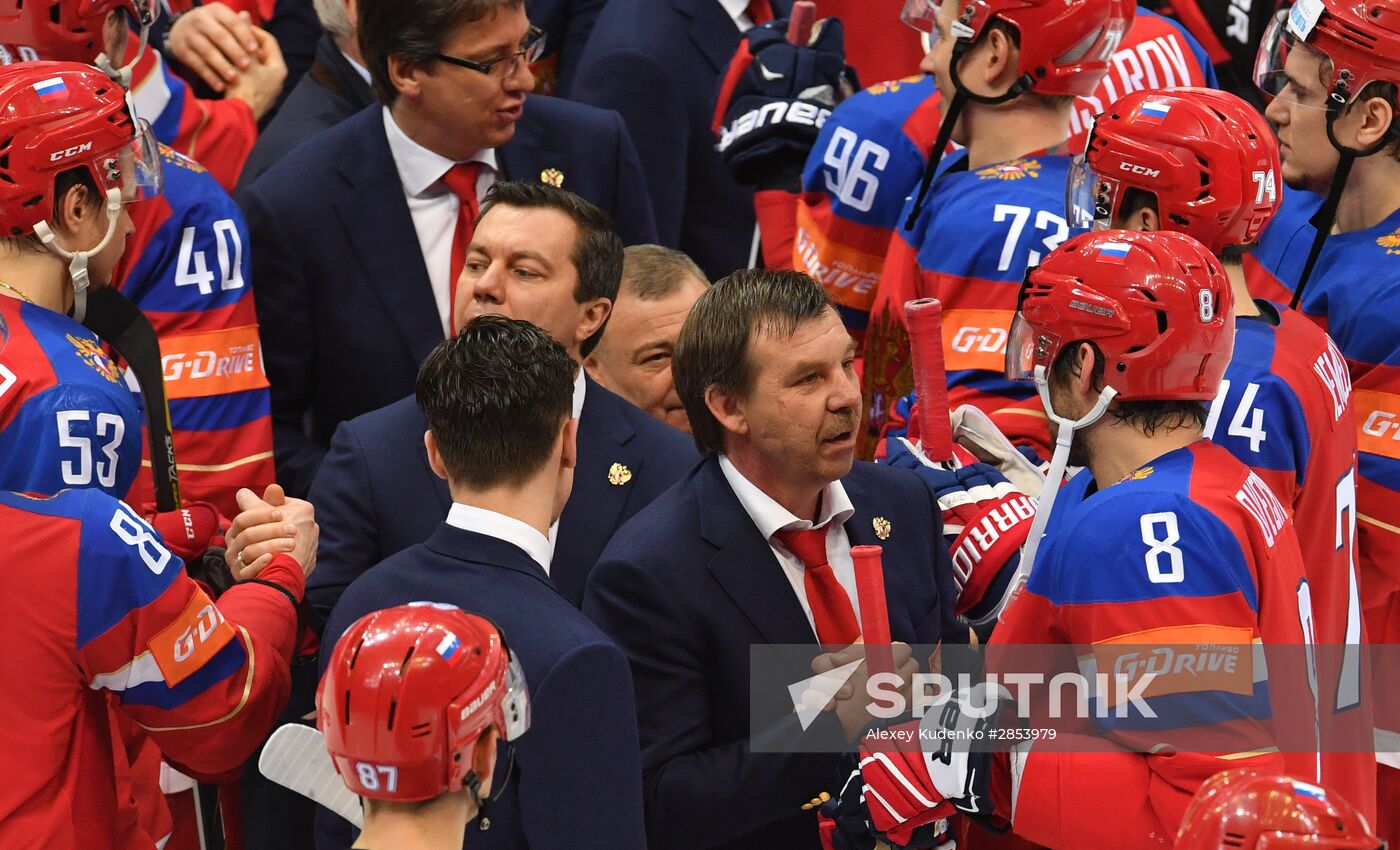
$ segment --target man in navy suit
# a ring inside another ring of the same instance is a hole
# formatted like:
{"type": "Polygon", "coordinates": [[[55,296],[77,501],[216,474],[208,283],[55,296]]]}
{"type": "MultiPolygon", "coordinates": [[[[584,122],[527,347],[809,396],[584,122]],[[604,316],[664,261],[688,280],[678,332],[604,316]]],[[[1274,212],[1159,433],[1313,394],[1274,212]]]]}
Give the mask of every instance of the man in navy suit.
{"type": "MultiPolygon", "coordinates": [[[[750,647],[757,644],[849,645],[859,636],[859,611],[850,549],[858,545],[881,545],[891,637],[906,642],[966,641],[967,631],[953,615],[954,584],[937,501],[919,477],[903,470],[852,462],[861,401],[854,369],[854,345],[822,287],[804,274],[786,271],[741,271],[717,283],[697,301],[681,332],[672,360],[677,387],[705,461],[616,534],[589,578],[583,610],[628,653],[635,682],[650,846],[668,848],[819,848],[817,817],[805,804],[842,781],[840,757],[819,748],[834,734],[852,742],[868,722],[863,671],[853,676],[850,694],[803,732],[786,687],[811,673],[796,669],[786,681],[750,682],[750,647]]],[[[813,661],[813,670],[834,667],[829,654],[813,661]]]]}
{"type": "MultiPolygon", "coordinates": [[[[374,567],[349,588],[333,611],[322,646],[322,669],[337,640],[353,622],[371,611],[416,601],[448,603],[489,619],[510,637],[511,648],[520,661],[530,694],[531,726],[516,745],[513,769],[501,764],[496,772],[488,829],[469,828],[465,844],[473,850],[528,847],[534,850],[641,850],[645,848],[637,728],[627,661],[623,653],[559,593],[548,578],[551,544],[547,534],[569,495],[575,468],[577,426],[571,412],[576,364],[560,344],[531,323],[488,315],[472,321],[462,333],[437,345],[419,372],[416,397],[430,428],[422,440],[433,470],[449,482],[452,509],[429,538],[374,567]]],[[[323,830],[317,844],[320,850],[348,848],[323,830]]]]}
{"type": "Polygon", "coordinates": [[[790,0],[611,0],[596,20],[570,94],[582,102],[619,111],[627,123],[644,167],[661,243],[689,254],[713,280],[747,265],[754,233],[753,192],[736,184],[715,149],[717,140],[711,128],[718,82],[733,56],[742,32],[757,23],[789,14],[790,0]]]}
{"type": "Polygon", "coordinates": [[[259,280],[258,313],[266,330],[263,351],[269,378],[279,481],[294,495],[306,492],[337,424],[409,394],[417,367],[435,343],[449,333],[453,289],[481,196],[495,179],[517,178],[566,186],[609,212],[627,241],[654,242],[655,228],[632,145],[619,116],[578,104],[542,98],[525,101],[534,81],[527,64],[541,43],[519,0],[360,0],[360,46],[382,106],[369,107],[289,154],[240,195],[253,243],[253,270],[259,280]]]}
{"type": "MultiPolygon", "coordinates": [[[[530,321],[548,331],[578,361],[595,345],[621,281],[623,245],[601,211],[571,193],[550,186],[506,181],[493,185],[475,231],[457,292],[456,323],[460,327],[482,313],[497,313],[530,321]]],[[[422,439],[428,424],[411,397],[340,425],[311,491],[322,528],[319,567],[307,596],[321,613],[328,612],[349,582],[383,558],[428,538],[451,506],[449,489],[430,469],[422,439]]],[[[686,435],[654,419],[591,380],[581,370],[575,381],[579,458],[574,489],[560,519],[549,577],[567,600],[581,605],[586,576],[615,530],[684,474],[699,459],[686,435]]]]}

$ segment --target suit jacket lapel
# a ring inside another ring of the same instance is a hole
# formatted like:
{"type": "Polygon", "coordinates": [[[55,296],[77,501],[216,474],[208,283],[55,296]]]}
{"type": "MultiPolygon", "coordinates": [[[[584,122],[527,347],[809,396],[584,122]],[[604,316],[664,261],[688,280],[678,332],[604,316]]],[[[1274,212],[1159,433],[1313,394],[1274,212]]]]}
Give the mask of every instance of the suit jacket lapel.
{"type": "MultiPolygon", "coordinates": [[[[544,170],[557,167],[567,159],[555,145],[562,141],[550,137],[536,120],[532,120],[532,112],[527,104],[511,139],[497,150],[498,163],[501,168],[500,178],[530,182],[541,181],[544,170]]],[[[567,181],[563,188],[569,188],[567,181]]],[[[563,177],[568,181],[568,174],[563,177]]]]}
{"type": "Polygon", "coordinates": [[[415,363],[421,362],[442,338],[442,329],[424,260],[384,130],[381,107],[374,105],[348,120],[359,123],[358,150],[342,164],[341,174],[355,190],[338,204],[336,210],[352,249],[390,325],[395,328],[415,363]]]}
{"type": "Polygon", "coordinates": [[[707,566],[726,593],[769,644],[789,644],[815,643],[816,636],[771,549],[725,480],[717,459],[710,456],[696,473],[697,499],[700,505],[701,537],[716,549],[707,566]]]}
{"type": "MultiPolygon", "coordinates": [[[[905,554],[899,547],[891,545],[893,530],[887,518],[875,512],[880,509],[874,495],[853,475],[849,475],[841,481],[854,508],[854,512],[844,525],[850,546],[879,546],[882,550],[882,570],[887,578],[899,575],[912,575],[910,571],[919,569],[932,570],[932,565],[907,564],[905,554]],[[882,540],[875,531],[878,525],[887,536],[882,540]]],[[[888,579],[885,583],[886,604],[892,633],[898,639],[912,639],[913,623],[893,581],[888,579]]]]}
{"type": "MultiPolygon", "coordinates": [[[[728,67],[738,44],[739,34],[731,18],[715,0],[673,0],[676,9],[691,19],[690,37],[706,58],[715,71],[720,71],[728,67]]],[[[793,0],[771,0],[775,15],[786,18],[790,13],[793,0]]]]}

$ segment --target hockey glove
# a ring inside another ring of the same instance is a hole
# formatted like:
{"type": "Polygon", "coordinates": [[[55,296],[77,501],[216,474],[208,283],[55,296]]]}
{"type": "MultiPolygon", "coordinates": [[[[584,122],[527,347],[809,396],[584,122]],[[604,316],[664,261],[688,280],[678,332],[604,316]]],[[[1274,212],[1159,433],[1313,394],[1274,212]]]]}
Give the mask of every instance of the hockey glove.
{"type": "MultiPolygon", "coordinates": [[[[860,763],[847,779],[839,796],[827,802],[821,808],[822,834],[829,850],[871,850],[880,842],[899,848],[953,850],[954,846],[946,818],[955,811],[950,803],[939,800],[929,781],[923,755],[916,745],[875,751],[862,746],[859,753],[860,763]]],[[[917,741],[918,723],[905,724],[917,741]]]]}
{"type": "Polygon", "coordinates": [[[719,139],[717,149],[738,184],[797,192],[803,168],[824,122],[845,91],[855,90],[854,72],[845,63],[843,27],[837,18],[818,20],[806,45],[795,45],[786,40],[787,21],[782,18],[748,30],[720,84],[712,128],[719,139]]]}
{"type": "Polygon", "coordinates": [[[925,458],[918,446],[901,437],[887,443],[887,465],[912,470],[922,478],[934,493],[942,514],[944,535],[949,542],[955,580],[960,590],[955,612],[974,622],[980,621],[996,609],[1002,598],[1010,590],[1019,560],[1019,551],[1025,542],[1035,513],[1035,500],[1017,488],[994,466],[978,462],[956,468],[932,463],[925,458]]]}
{"type": "Polygon", "coordinates": [[[235,583],[224,559],[225,532],[229,524],[212,504],[205,502],[187,502],[179,510],[161,513],[156,511],[154,503],[143,505],[141,513],[159,534],[168,549],[183,560],[188,575],[205,586],[210,596],[215,599],[235,583]]]}

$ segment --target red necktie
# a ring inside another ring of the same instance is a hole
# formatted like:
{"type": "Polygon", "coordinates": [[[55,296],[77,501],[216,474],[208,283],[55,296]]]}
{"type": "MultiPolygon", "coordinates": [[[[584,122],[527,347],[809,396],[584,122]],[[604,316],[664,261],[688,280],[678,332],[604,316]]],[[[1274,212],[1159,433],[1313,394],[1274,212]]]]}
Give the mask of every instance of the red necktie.
{"type": "Polygon", "coordinates": [[[827,528],[775,532],[774,537],[804,563],[804,584],[819,643],[844,646],[853,643],[860,633],[855,613],[847,592],[837,579],[829,563],[826,548],[827,528]]]}
{"type": "Polygon", "coordinates": [[[754,26],[758,26],[774,19],[772,8],[770,0],[750,0],[746,8],[746,13],[754,26]]]}
{"type": "Polygon", "coordinates": [[[477,195],[477,183],[483,164],[479,162],[456,163],[442,176],[442,181],[459,200],[459,212],[453,239],[449,271],[449,309],[451,333],[455,334],[455,303],[457,286],[474,229],[479,210],[479,203],[477,195]]]}

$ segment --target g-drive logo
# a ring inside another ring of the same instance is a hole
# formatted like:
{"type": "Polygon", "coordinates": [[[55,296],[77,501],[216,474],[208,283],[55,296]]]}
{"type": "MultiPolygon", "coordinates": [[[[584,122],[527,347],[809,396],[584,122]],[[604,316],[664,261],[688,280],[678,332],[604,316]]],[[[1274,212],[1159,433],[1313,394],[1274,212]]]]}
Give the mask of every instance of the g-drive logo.
{"type": "MultiPolygon", "coordinates": [[[[1097,673],[1091,676],[1065,671],[1051,676],[1036,672],[989,674],[975,678],[967,673],[958,673],[955,681],[940,673],[916,673],[912,678],[911,698],[906,698],[901,677],[884,671],[870,676],[866,683],[866,710],[874,720],[893,720],[910,713],[920,719],[927,709],[956,702],[963,715],[980,720],[997,711],[997,704],[979,695],[1000,688],[1014,699],[1018,718],[1029,719],[1032,702],[1031,688],[1043,688],[1049,693],[1044,705],[1048,719],[1125,717],[1158,718],[1144,698],[1158,675],[1154,672],[1133,670],[1133,675],[1097,673]]],[[[807,729],[852,676],[863,661],[859,659],[788,686],[789,694],[803,731],[807,729]]]]}

